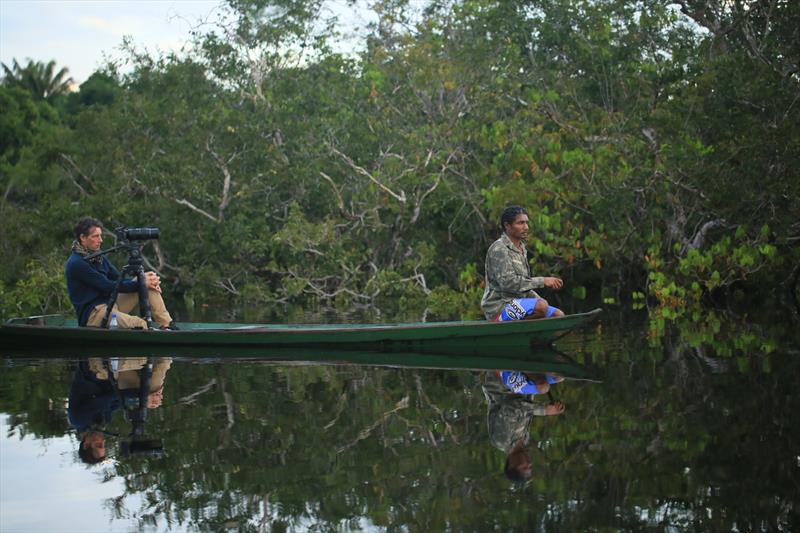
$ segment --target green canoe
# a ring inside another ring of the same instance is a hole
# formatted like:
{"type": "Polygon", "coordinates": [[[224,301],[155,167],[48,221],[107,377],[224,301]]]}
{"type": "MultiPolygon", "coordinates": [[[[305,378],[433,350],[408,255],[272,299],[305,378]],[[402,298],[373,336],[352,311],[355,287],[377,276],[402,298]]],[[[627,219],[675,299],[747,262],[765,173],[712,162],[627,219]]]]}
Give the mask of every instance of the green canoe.
{"type": "Polygon", "coordinates": [[[16,364],[43,364],[51,360],[68,361],[78,361],[93,357],[113,358],[138,357],[171,357],[175,360],[198,364],[245,361],[249,364],[276,366],[341,366],[354,365],[365,367],[479,371],[510,370],[538,373],[555,373],[569,379],[585,381],[599,381],[597,369],[591,369],[575,361],[566,354],[552,348],[495,351],[472,354],[400,352],[383,352],[364,350],[333,350],[317,348],[264,348],[260,349],[236,347],[213,348],[160,347],[154,346],[142,349],[120,348],[113,349],[72,347],[26,350],[0,349],[0,356],[15,358],[16,364]]]}
{"type": "Polygon", "coordinates": [[[384,352],[486,353],[486,349],[517,348],[548,345],[571,330],[596,318],[601,310],[596,309],[589,312],[554,318],[498,323],[483,321],[465,321],[397,324],[356,324],[296,325],[206,323],[179,323],[180,331],[150,331],[78,327],[76,322],[57,315],[11,319],[0,327],[0,352],[18,352],[28,350],[77,348],[81,350],[99,348],[113,353],[117,348],[136,350],[155,347],[195,349],[213,349],[230,347],[260,349],[269,348],[316,348],[342,350],[370,350],[384,352]]]}

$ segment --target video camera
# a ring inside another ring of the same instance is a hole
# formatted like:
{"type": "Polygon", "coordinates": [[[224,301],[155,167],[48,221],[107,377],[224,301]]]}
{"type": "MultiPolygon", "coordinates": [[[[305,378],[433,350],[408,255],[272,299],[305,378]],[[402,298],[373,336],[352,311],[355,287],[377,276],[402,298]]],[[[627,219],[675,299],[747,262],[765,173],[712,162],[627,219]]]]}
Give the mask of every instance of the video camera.
{"type": "Polygon", "coordinates": [[[115,228],[114,232],[117,238],[118,242],[124,242],[144,240],[158,239],[160,232],[159,228],[129,228],[122,226],[115,228]]]}

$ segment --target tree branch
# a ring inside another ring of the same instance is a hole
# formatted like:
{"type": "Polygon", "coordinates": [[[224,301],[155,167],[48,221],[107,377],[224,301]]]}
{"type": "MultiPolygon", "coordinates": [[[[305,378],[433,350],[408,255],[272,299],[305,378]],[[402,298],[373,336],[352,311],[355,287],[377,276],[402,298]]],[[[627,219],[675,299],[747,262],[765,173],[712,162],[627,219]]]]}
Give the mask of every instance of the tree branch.
{"type": "Polygon", "coordinates": [[[196,212],[202,215],[216,223],[221,222],[217,218],[202,209],[195,206],[190,202],[184,199],[174,199],[174,201],[180,205],[184,205],[196,212]]]}
{"type": "Polygon", "coordinates": [[[409,403],[409,397],[405,396],[401,400],[397,402],[394,408],[382,414],[381,417],[368,427],[361,430],[356,438],[349,443],[337,449],[337,455],[356,445],[357,443],[366,438],[392,414],[408,407],[409,403]]]}
{"type": "Polygon", "coordinates": [[[224,212],[230,202],[231,175],[229,170],[228,165],[238,154],[234,154],[226,163],[210,146],[214,139],[212,134],[206,142],[206,149],[215,161],[218,167],[221,171],[224,177],[222,195],[218,210],[217,223],[224,221],[224,212]]]}
{"type": "Polygon", "coordinates": [[[354,220],[358,217],[356,217],[345,209],[344,200],[342,195],[340,191],[331,177],[324,173],[325,172],[320,171],[319,173],[331,186],[336,196],[337,202],[337,206],[340,212],[343,216],[349,220],[354,220]]]}
{"type": "Polygon", "coordinates": [[[331,150],[337,155],[341,157],[350,167],[358,173],[366,177],[374,183],[385,192],[393,197],[401,203],[405,203],[407,200],[405,192],[401,189],[399,195],[386,186],[373,176],[365,169],[357,164],[350,158],[332,146],[331,145],[331,150]]]}
{"type": "Polygon", "coordinates": [[[704,223],[700,229],[696,232],[692,240],[688,245],[689,249],[701,250],[705,245],[705,241],[708,233],[714,229],[725,226],[725,222],[724,219],[716,219],[704,223]]]}

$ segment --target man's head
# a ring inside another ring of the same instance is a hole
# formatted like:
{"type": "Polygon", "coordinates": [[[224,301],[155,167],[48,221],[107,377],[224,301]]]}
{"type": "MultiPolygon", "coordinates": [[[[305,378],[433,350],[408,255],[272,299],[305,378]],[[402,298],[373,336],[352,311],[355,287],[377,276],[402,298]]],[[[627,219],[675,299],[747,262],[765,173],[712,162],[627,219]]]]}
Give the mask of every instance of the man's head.
{"type": "Polygon", "coordinates": [[[74,230],[75,239],[87,250],[91,252],[95,252],[99,250],[102,244],[102,224],[99,220],[89,217],[80,219],[74,230]]]}
{"type": "Polygon", "coordinates": [[[512,205],[505,208],[501,216],[501,225],[505,233],[515,242],[527,239],[528,233],[528,216],[527,212],[523,207],[516,205],[512,205]]]}
{"type": "Polygon", "coordinates": [[[78,454],[82,461],[87,464],[96,464],[104,460],[106,455],[105,450],[105,437],[102,432],[94,431],[89,431],[80,442],[79,447],[78,454]]]}
{"type": "Polygon", "coordinates": [[[532,466],[529,454],[525,448],[513,451],[507,456],[504,471],[507,478],[512,481],[519,482],[524,482],[531,478],[532,474],[532,466]]]}

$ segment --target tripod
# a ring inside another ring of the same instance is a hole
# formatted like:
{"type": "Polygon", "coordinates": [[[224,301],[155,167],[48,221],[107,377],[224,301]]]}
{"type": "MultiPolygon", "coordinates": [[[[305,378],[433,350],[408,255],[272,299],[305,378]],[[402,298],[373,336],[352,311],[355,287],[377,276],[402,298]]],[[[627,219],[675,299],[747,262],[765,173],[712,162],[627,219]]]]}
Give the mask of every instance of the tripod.
{"type": "Polygon", "coordinates": [[[148,398],[154,363],[152,358],[148,358],[140,371],[140,382],[138,390],[130,391],[120,391],[118,381],[114,376],[114,369],[110,358],[105,358],[102,363],[108,373],[108,377],[127,419],[131,424],[131,432],[128,440],[121,442],[120,450],[123,456],[128,456],[134,454],[143,454],[159,456],[163,454],[163,442],[159,439],[145,439],[145,423],[147,419],[148,398]]]}
{"type": "Polygon", "coordinates": [[[118,250],[126,250],[129,254],[128,262],[122,269],[107,303],[107,307],[104,318],[101,323],[101,328],[108,328],[110,315],[118,297],[120,285],[128,276],[137,278],[140,313],[142,317],[146,322],[149,329],[155,329],[150,308],[148,290],[146,283],[146,279],[140,245],[128,242],[126,242],[104,251],[100,251],[86,256],[86,260],[118,250]]]}

